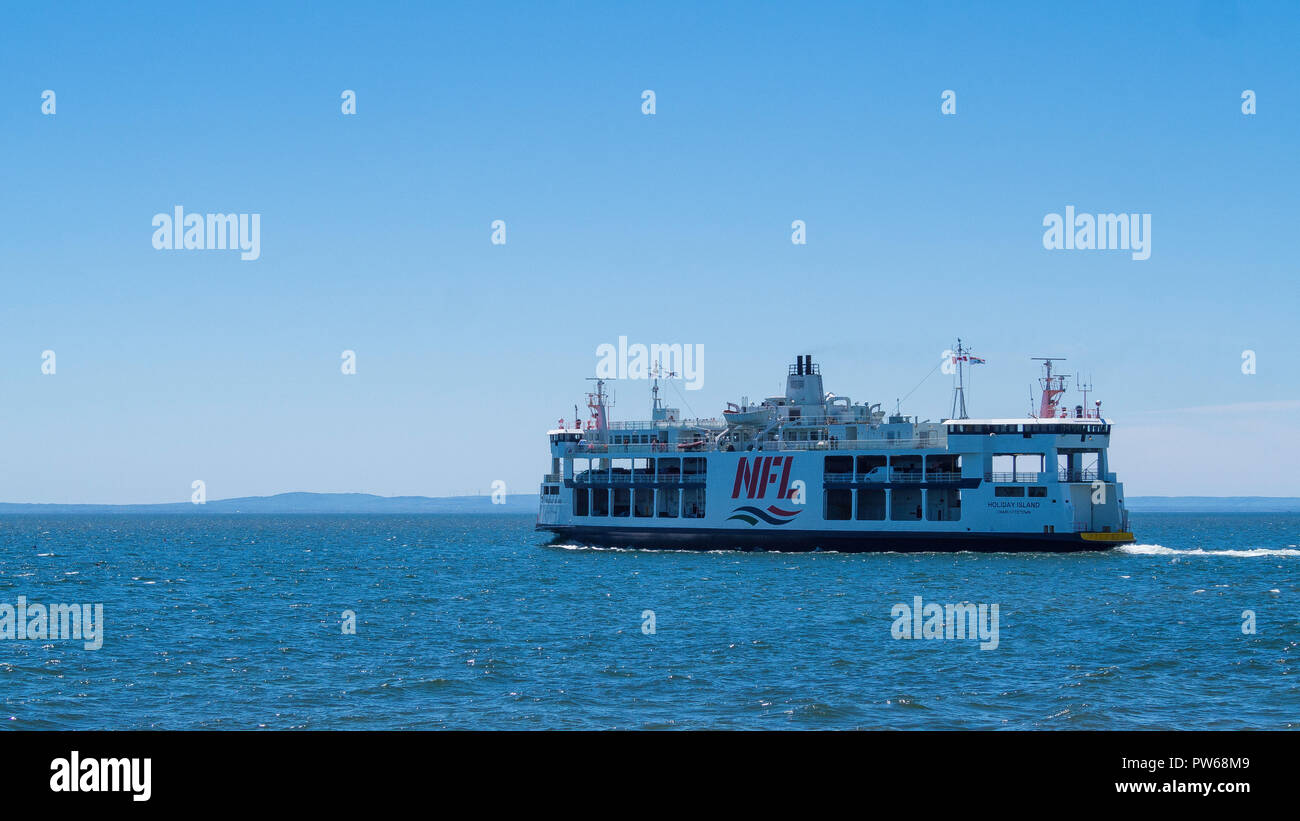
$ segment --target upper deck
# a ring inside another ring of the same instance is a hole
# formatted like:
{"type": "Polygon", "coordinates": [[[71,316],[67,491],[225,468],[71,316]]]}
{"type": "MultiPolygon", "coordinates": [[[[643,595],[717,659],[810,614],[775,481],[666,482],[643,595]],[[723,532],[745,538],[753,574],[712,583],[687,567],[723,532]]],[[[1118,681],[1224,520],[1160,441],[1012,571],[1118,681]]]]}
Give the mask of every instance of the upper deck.
{"type": "MultiPolygon", "coordinates": [[[[981,436],[1025,438],[1074,437],[1091,448],[1107,446],[1111,423],[1100,415],[1100,402],[1095,409],[1080,405],[1072,409],[1059,407],[1060,375],[1052,376],[1045,384],[1044,401],[1039,410],[1047,415],[1007,418],[948,418],[937,421],[922,420],[896,412],[887,416],[878,403],[853,402],[849,397],[824,392],[820,368],[807,356],[801,356],[788,369],[785,393],[754,402],[730,403],[720,418],[682,418],[678,410],[660,405],[656,379],[651,420],[609,421],[607,395],[600,380],[596,392],[588,396],[593,418],[584,426],[558,428],[548,432],[556,455],[579,453],[634,455],[752,451],[782,452],[819,451],[986,450],[973,437],[981,436]]],[[[965,413],[964,398],[956,408],[965,413]]]]}
{"type": "Polygon", "coordinates": [[[1100,435],[1109,435],[1111,426],[1106,419],[1098,417],[1079,418],[1063,417],[1046,419],[1030,417],[1028,418],[994,419],[950,419],[942,422],[949,436],[958,435],[1023,434],[1079,435],[1083,434],[1100,435]]]}

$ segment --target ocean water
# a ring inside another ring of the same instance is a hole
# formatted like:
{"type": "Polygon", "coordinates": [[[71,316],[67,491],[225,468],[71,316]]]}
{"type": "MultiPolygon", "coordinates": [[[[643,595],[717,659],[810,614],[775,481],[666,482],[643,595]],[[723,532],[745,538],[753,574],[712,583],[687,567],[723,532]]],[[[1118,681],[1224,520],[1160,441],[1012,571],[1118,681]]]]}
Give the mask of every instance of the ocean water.
{"type": "Polygon", "coordinates": [[[1135,514],[1132,525],[1143,544],[1094,554],[797,554],[656,552],[550,546],[528,516],[0,516],[0,603],[102,603],[105,629],[100,650],[74,640],[0,640],[0,726],[26,729],[181,728],[242,729],[558,728],[939,729],[1294,728],[1300,726],[1300,516],[1292,514],[1135,514]],[[985,650],[977,639],[894,639],[892,609],[919,596],[924,602],[998,604],[998,647],[985,650]],[[345,610],[356,613],[356,634],[342,630],[345,610]],[[1243,611],[1255,613],[1254,633],[1243,633],[1243,611]]]}

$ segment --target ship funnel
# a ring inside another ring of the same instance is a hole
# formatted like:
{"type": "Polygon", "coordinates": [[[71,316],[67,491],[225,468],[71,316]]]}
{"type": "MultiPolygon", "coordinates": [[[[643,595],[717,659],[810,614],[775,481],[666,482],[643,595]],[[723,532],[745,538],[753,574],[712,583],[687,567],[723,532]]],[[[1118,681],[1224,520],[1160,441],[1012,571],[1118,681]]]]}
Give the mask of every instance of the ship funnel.
{"type": "Polygon", "coordinates": [[[821,405],[824,400],[821,377],[817,368],[813,363],[811,355],[797,355],[795,364],[790,367],[787,378],[786,398],[789,403],[795,405],[821,405]]]}

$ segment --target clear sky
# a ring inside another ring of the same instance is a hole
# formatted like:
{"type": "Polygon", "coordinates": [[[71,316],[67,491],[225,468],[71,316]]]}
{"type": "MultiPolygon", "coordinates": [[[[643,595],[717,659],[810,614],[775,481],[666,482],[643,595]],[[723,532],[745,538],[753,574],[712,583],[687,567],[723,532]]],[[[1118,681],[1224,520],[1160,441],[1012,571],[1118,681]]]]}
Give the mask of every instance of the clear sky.
{"type": "MultiPolygon", "coordinates": [[[[1300,495],[1297,365],[1300,11],[1294,3],[702,4],[531,4],[10,4],[0,11],[0,421],[0,501],[153,503],[187,500],[198,478],[212,499],[296,490],[435,495],[483,492],[498,478],[513,492],[532,492],[549,463],[544,432],[581,400],[602,342],[695,343],[706,351],[703,389],[681,392],[697,415],[715,415],[726,401],[775,393],[794,354],[814,353],[833,392],[890,406],[918,384],[957,335],[989,361],[973,373],[972,415],[1023,415],[1038,355],[1066,356],[1065,370],[1089,375],[1116,426],[1111,462],[1132,495],[1300,495]],[[261,214],[261,254],[154,250],[152,217],[180,205],[188,211],[261,214]],[[1043,217],[1071,206],[1081,213],[1150,213],[1151,258],[1138,262],[1128,252],[1045,250],[1043,217]],[[806,221],[807,245],[791,244],[791,221],[806,221]],[[341,374],[341,351],[356,351],[357,374],[341,374]],[[356,91],[356,115],[341,113],[342,90],[356,91]],[[1256,351],[1257,373],[1242,374],[1242,351],[1256,351]],[[943,91],[956,92],[956,114],[940,113],[943,91]],[[1257,114],[1242,114],[1243,90],[1255,91],[1257,114]],[[56,92],[56,114],[41,113],[43,90],[56,92]],[[496,219],[507,223],[506,245],[490,242],[496,219]],[[44,350],[56,352],[56,374],[41,373],[44,350]],[[641,113],[644,89],[656,92],[654,115],[641,113]]],[[[903,412],[937,419],[948,412],[950,379],[935,373],[903,403],[903,412]]],[[[615,419],[648,416],[648,382],[617,382],[615,419]]]]}

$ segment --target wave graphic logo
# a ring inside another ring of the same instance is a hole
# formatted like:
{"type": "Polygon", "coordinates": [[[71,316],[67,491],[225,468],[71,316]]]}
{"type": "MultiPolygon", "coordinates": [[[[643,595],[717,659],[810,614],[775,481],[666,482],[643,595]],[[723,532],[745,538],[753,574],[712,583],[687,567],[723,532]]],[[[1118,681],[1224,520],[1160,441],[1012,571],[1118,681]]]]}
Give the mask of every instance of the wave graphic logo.
{"type": "Polygon", "coordinates": [[[765,510],[752,506],[742,506],[735,509],[727,521],[738,520],[746,522],[751,526],[756,526],[760,520],[772,525],[780,526],[789,523],[802,511],[797,510],[793,511],[781,509],[774,505],[769,505],[765,510]]]}

